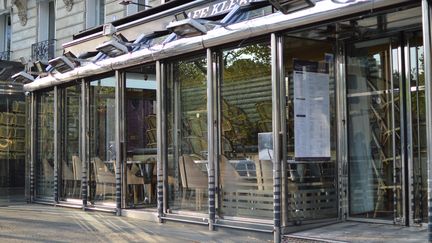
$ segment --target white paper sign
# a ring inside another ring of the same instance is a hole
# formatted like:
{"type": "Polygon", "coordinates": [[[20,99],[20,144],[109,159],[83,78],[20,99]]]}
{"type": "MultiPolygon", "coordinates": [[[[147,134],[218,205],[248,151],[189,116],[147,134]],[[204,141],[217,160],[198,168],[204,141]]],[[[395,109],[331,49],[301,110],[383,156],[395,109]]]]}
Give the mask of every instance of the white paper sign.
{"type": "Polygon", "coordinates": [[[329,75],[324,73],[320,73],[301,71],[294,71],[294,106],[295,158],[327,158],[331,156],[330,149],[330,123],[329,100],[329,75]]]}

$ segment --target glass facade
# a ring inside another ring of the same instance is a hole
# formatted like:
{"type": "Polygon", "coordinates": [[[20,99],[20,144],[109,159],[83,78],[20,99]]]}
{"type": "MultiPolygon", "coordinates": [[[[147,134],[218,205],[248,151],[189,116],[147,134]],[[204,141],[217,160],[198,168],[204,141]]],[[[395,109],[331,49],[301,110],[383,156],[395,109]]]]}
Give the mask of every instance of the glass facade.
{"type": "Polygon", "coordinates": [[[22,94],[9,94],[6,92],[1,92],[0,107],[0,204],[4,202],[15,202],[24,200],[25,174],[25,167],[26,149],[25,145],[27,120],[26,117],[26,105],[24,97],[22,94]]]}
{"type": "Polygon", "coordinates": [[[124,101],[126,145],[126,161],[127,205],[131,207],[144,206],[148,206],[152,207],[156,206],[156,163],[157,149],[156,90],[156,80],[155,65],[147,65],[133,68],[126,70],[125,100],[124,101]]]}
{"type": "Polygon", "coordinates": [[[205,57],[197,56],[199,57],[177,61],[170,63],[167,76],[168,80],[168,120],[167,124],[168,136],[168,201],[170,210],[184,210],[200,212],[204,213],[208,211],[208,192],[207,151],[207,103],[206,98],[207,80],[206,78],[207,66],[205,57]]]}
{"type": "Polygon", "coordinates": [[[335,92],[336,88],[334,67],[335,57],[335,43],[324,39],[320,36],[305,38],[304,36],[316,30],[293,33],[291,37],[288,33],[284,41],[284,58],[285,80],[283,87],[286,103],[283,107],[285,111],[286,137],[286,163],[287,189],[286,200],[288,205],[286,214],[289,222],[299,223],[303,221],[330,218],[336,218],[338,214],[338,209],[336,144],[337,140],[336,125],[335,92]]]}
{"type": "Polygon", "coordinates": [[[65,200],[68,199],[82,199],[81,187],[82,169],[80,133],[81,129],[80,116],[81,118],[81,85],[77,84],[63,89],[59,89],[61,100],[61,105],[59,111],[60,117],[60,138],[61,144],[60,148],[61,152],[60,168],[61,176],[60,198],[65,200]]]}
{"type": "Polygon", "coordinates": [[[260,43],[238,48],[224,50],[220,52],[222,68],[220,88],[220,144],[221,154],[219,162],[220,199],[221,203],[220,210],[221,216],[251,217],[265,219],[271,219],[273,214],[273,181],[272,148],[259,150],[259,139],[268,135],[271,139],[272,127],[272,109],[270,47],[268,43],[260,43]]]}
{"type": "MultiPolygon", "coordinates": [[[[420,7],[403,9],[397,13],[373,14],[368,17],[356,17],[335,23],[324,23],[274,34],[271,44],[267,35],[235,43],[228,43],[208,49],[207,57],[201,52],[161,60],[157,62],[118,70],[116,76],[90,77],[86,84],[58,88],[59,102],[58,108],[60,139],[58,168],[54,168],[54,91],[36,92],[36,134],[35,193],[39,199],[54,198],[54,172],[58,169],[60,199],[89,200],[88,206],[103,206],[129,208],[139,208],[152,212],[158,207],[161,217],[199,217],[199,223],[208,222],[214,212],[217,222],[240,221],[258,225],[271,225],[277,210],[281,209],[283,226],[329,221],[346,217],[374,222],[384,221],[407,225],[427,222],[427,165],[424,50],[419,19],[420,7]],[[89,194],[84,195],[82,186],[87,184],[89,194]],[[275,171],[281,165],[281,179],[275,171]],[[394,34],[395,29],[401,29],[400,34],[394,34]],[[276,193],[282,187],[281,197],[276,193]],[[211,208],[214,199],[216,210],[211,208]],[[212,188],[213,171],[215,184],[212,188]]],[[[253,18],[267,14],[268,9],[255,8],[253,18]]]]}
{"type": "Polygon", "coordinates": [[[89,138],[88,142],[90,166],[89,167],[89,201],[92,205],[95,204],[110,206],[114,206],[116,185],[115,179],[116,167],[116,163],[119,163],[116,153],[115,146],[115,88],[116,80],[113,76],[89,82],[89,138]]]}
{"type": "Polygon", "coordinates": [[[36,153],[35,176],[36,183],[35,186],[35,194],[36,198],[53,200],[54,194],[54,92],[52,89],[51,91],[43,92],[37,94],[36,123],[36,153]]]}

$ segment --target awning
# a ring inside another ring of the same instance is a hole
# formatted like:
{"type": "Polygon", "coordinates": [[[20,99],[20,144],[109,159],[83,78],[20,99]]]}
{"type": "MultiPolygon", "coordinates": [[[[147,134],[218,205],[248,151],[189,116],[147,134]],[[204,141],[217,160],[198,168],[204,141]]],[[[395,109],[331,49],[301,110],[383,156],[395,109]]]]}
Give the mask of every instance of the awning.
{"type": "Polygon", "coordinates": [[[246,21],[230,25],[225,28],[219,28],[208,31],[205,35],[194,37],[179,39],[166,44],[153,46],[148,49],[143,49],[116,57],[102,60],[95,63],[89,63],[84,66],[78,67],[71,71],[61,74],[62,73],[51,74],[47,77],[36,79],[34,82],[24,85],[24,91],[33,91],[69,82],[75,80],[107,72],[154,61],[216,46],[274,32],[319,22],[351,15],[356,13],[363,12],[411,1],[405,0],[368,0],[346,1],[337,1],[328,0],[315,3],[315,7],[285,15],[279,12],[267,16],[246,21]]]}

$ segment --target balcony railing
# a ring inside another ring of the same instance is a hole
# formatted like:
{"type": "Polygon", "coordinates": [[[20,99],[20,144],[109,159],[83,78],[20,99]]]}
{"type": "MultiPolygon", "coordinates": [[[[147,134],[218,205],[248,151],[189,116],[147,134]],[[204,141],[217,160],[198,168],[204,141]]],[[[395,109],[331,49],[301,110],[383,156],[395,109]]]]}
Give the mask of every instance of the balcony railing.
{"type": "Polygon", "coordinates": [[[53,58],[54,58],[55,46],[55,39],[50,39],[52,40],[48,40],[32,44],[32,60],[34,61],[39,60],[43,61],[47,61],[53,58]]]}
{"type": "Polygon", "coordinates": [[[2,51],[4,52],[0,52],[0,60],[8,61],[10,60],[10,56],[11,52],[9,51],[2,51]]]}

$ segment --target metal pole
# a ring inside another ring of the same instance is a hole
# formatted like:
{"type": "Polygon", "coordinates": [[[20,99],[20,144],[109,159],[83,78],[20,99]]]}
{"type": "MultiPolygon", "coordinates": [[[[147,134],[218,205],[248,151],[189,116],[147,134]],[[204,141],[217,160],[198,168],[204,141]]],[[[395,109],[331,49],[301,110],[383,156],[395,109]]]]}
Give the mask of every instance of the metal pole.
{"type": "Polygon", "coordinates": [[[59,200],[58,186],[59,182],[59,164],[58,155],[59,155],[58,151],[59,147],[58,145],[59,139],[58,132],[59,128],[58,121],[58,87],[54,85],[54,91],[53,89],[54,95],[54,105],[53,103],[54,108],[54,112],[53,116],[54,122],[53,126],[54,134],[53,141],[54,139],[54,192],[54,204],[57,204],[59,200]]]}
{"type": "Polygon", "coordinates": [[[166,156],[164,148],[166,146],[165,141],[166,130],[164,126],[165,122],[164,105],[163,95],[165,91],[164,81],[165,77],[162,73],[162,65],[159,60],[156,63],[156,73],[157,91],[156,95],[157,107],[156,115],[157,119],[157,210],[158,214],[159,222],[163,222],[162,221],[164,206],[164,173],[163,168],[164,160],[166,156]]]}
{"type": "MultiPolygon", "coordinates": [[[[348,216],[348,190],[349,192],[348,183],[348,163],[347,156],[348,158],[347,143],[347,128],[346,123],[347,119],[346,112],[346,89],[345,50],[343,41],[337,40],[336,45],[336,56],[335,75],[337,114],[337,132],[338,136],[337,145],[337,157],[338,179],[339,203],[338,218],[345,221],[348,216]]],[[[340,25],[336,24],[336,29],[340,30],[340,25]]]]}
{"type": "Polygon", "coordinates": [[[121,170],[123,162],[123,158],[121,148],[121,141],[120,143],[121,137],[120,130],[121,124],[120,126],[122,116],[121,115],[121,100],[122,82],[123,80],[121,76],[120,71],[116,70],[115,75],[116,82],[115,89],[115,152],[116,150],[115,163],[116,166],[115,171],[116,193],[115,192],[116,202],[116,215],[119,216],[121,215],[121,170]]]}
{"type": "Polygon", "coordinates": [[[432,160],[432,100],[431,94],[432,96],[431,73],[432,69],[431,64],[431,25],[430,21],[431,7],[428,0],[422,0],[422,12],[423,34],[424,56],[425,85],[425,91],[426,121],[427,143],[427,165],[428,187],[428,241],[432,243],[432,170],[431,166],[432,160]]]}
{"type": "Polygon", "coordinates": [[[278,49],[280,49],[282,40],[281,38],[276,36],[273,32],[271,35],[271,47],[272,69],[272,116],[273,138],[273,192],[274,194],[273,199],[274,221],[274,242],[279,243],[281,240],[281,181],[280,150],[280,120],[279,116],[280,106],[279,100],[280,96],[279,92],[280,80],[279,71],[278,65],[282,63],[282,56],[278,54],[278,49]]]}
{"type": "Polygon", "coordinates": [[[87,134],[88,124],[87,120],[88,114],[88,110],[87,101],[88,95],[87,91],[88,91],[84,78],[81,82],[81,139],[81,149],[82,171],[81,179],[82,191],[82,196],[83,210],[85,210],[87,204],[88,196],[88,165],[88,159],[87,138],[87,134]]]}
{"type": "Polygon", "coordinates": [[[35,146],[36,136],[35,132],[36,120],[36,96],[34,92],[31,93],[30,112],[30,117],[31,115],[30,124],[30,202],[34,201],[35,192],[34,187],[34,177],[35,157],[36,153],[35,152],[35,146]]]}
{"type": "Polygon", "coordinates": [[[215,130],[217,123],[215,119],[214,98],[214,75],[216,66],[214,62],[211,49],[207,49],[207,117],[208,135],[207,133],[208,139],[208,186],[209,220],[209,230],[214,230],[215,214],[215,171],[214,167],[215,159],[215,130]]]}

